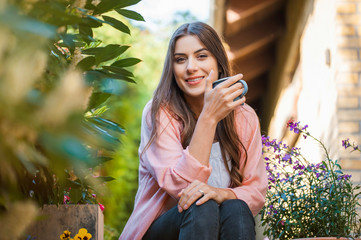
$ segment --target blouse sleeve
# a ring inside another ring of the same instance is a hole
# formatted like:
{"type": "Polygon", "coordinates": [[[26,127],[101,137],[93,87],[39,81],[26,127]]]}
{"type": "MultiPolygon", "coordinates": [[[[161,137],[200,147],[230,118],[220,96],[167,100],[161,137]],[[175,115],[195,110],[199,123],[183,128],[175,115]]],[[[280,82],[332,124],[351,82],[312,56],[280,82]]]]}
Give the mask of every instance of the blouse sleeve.
{"type": "Polygon", "coordinates": [[[196,159],[189,154],[188,147],[183,149],[181,142],[179,123],[166,112],[165,110],[161,109],[159,117],[157,136],[147,149],[144,150],[149,141],[152,130],[151,115],[150,111],[151,103],[148,103],[143,112],[141,131],[141,142],[139,150],[140,156],[140,163],[152,176],[157,182],[159,186],[174,198],[178,198],[178,193],[196,179],[206,183],[211,173],[211,167],[203,165],[196,159]]]}
{"type": "Polygon", "coordinates": [[[240,113],[236,114],[237,118],[237,127],[239,136],[241,136],[241,140],[247,151],[248,158],[246,163],[244,166],[244,160],[241,158],[240,169],[243,174],[243,181],[241,186],[234,188],[230,188],[238,198],[246,202],[254,216],[261,210],[264,205],[268,182],[266,170],[262,155],[262,142],[258,117],[252,108],[246,105],[245,104],[244,110],[240,111],[240,113]]]}

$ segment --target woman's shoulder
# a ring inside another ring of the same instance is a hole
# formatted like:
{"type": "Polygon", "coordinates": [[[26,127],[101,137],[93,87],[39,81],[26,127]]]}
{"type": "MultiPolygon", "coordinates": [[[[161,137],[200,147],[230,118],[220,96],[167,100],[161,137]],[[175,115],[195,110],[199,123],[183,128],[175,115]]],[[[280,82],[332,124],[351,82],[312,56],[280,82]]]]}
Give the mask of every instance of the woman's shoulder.
{"type": "MultiPolygon", "coordinates": [[[[158,112],[156,116],[156,120],[160,122],[162,126],[163,124],[167,125],[170,123],[173,125],[177,125],[177,122],[171,113],[171,111],[165,106],[161,105],[158,112]]],[[[153,99],[152,99],[148,101],[143,109],[143,120],[146,121],[147,125],[152,125],[152,111],[153,99]]]]}
{"type": "Polygon", "coordinates": [[[235,113],[236,119],[241,120],[254,120],[258,122],[259,121],[258,118],[257,114],[253,108],[246,103],[245,104],[238,107],[235,111],[235,113]]]}

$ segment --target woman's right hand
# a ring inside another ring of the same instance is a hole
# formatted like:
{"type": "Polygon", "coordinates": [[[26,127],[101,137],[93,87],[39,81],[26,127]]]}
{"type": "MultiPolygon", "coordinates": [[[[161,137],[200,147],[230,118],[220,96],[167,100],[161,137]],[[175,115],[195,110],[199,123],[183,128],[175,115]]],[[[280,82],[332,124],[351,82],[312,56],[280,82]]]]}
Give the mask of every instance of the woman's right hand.
{"type": "Polygon", "coordinates": [[[209,118],[213,119],[217,123],[227,116],[231,111],[241,104],[245,103],[246,99],[245,96],[235,101],[233,100],[244,92],[244,88],[242,83],[233,84],[240,80],[241,80],[243,76],[242,74],[238,74],[219,84],[214,88],[212,88],[212,85],[215,80],[211,80],[214,73],[213,69],[211,71],[206,79],[206,87],[204,97],[204,103],[201,115],[205,115],[209,118]]]}

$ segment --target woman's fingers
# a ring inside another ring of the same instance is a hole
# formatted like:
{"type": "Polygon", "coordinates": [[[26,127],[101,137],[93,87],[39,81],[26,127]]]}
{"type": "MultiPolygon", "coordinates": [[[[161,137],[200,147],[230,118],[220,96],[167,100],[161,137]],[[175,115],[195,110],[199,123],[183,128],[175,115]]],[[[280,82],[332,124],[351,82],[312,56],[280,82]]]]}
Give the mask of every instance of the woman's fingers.
{"type": "Polygon", "coordinates": [[[233,76],[228,78],[228,79],[217,85],[218,88],[227,88],[231,86],[243,78],[243,74],[238,74],[233,76]]]}
{"type": "Polygon", "coordinates": [[[200,191],[197,190],[199,190],[203,187],[201,186],[207,186],[207,185],[197,180],[193,181],[188,187],[182,190],[178,195],[180,198],[178,204],[178,208],[179,212],[183,212],[181,211],[188,209],[190,205],[192,205],[197,199],[203,195],[204,194],[200,191]]]}
{"type": "Polygon", "coordinates": [[[214,74],[214,70],[212,69],[208,75],[205,80],[206,80],[206,87],[205,91],[207,92],[211,90],[212,88],[213,81],[212,78],[214,74]]]}
{"type": "Polygon", "coordinates": [[[200,205],[206,202],[210,199],[215,199],[218,203],[217,194],[215,190],[215,189],[204,183],[196,180],[196,181],[191,184],[185,189],[182,190],[179,195],[180,199],[178,203],[178,211],[181,212],[184,210],[187,210],[190,206],[196,202],[196,205],[200,205]]]}

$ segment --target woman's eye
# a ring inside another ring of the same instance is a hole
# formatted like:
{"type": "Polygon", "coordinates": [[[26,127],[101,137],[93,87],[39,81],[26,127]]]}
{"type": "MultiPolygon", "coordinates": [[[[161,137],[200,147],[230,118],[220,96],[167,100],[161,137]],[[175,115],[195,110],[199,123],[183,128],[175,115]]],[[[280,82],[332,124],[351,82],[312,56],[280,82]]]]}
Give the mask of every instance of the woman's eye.
{"type": "Polygon", "coordinates": [[[197,57],[202,59],[204,58],[207,58],[209,56],[205,54],[201,54],[197,57]]]}
{"type": "Polygon", "coordinates": [[[176,63],[181,63],[185,61],[185,58],[181,57],[175,59],[176,63]]]}

